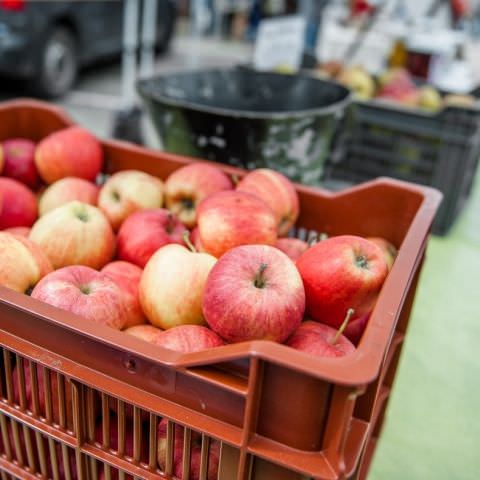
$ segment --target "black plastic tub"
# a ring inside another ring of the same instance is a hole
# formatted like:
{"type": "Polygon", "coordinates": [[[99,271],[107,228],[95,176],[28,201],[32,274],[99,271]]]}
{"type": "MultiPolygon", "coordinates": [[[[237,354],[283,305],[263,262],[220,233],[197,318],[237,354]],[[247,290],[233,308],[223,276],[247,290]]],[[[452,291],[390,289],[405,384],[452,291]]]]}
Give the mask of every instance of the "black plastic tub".
{"type": "Polygon", "coordinates": [[[350,92],[342,86],[306,75],[285,75],[273,73],[257,72],[248,68],[194,71],[167,75],[139,81],[138,89],[146,104],[165,150],[170,152],[204,158],[244,168],[272,168],[301,183],[315,185],[319,183],[338,123],[350,102],[350,92]]]}

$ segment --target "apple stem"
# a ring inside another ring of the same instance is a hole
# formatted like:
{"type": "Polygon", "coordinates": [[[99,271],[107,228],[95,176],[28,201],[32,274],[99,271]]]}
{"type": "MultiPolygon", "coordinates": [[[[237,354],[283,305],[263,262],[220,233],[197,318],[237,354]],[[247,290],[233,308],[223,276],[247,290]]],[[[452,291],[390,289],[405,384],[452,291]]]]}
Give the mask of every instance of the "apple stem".
{"type": "Polygon", "coordinates": [[[167,221],[166,230],[168,234],[172,233],[173,229],[173,216],[171,212],[169,212],[167,217],[167,221]]]}
{"type": "Polygon", "coordinates": [[[185,243],[192,253],[197,253],[197,249],[195,247],[192,243],[190,239],[190,235],[188,230],[186,230],[183,234],[183,239],[185,243]]]}
{"type": "Polygon", "coordinates": [[[353,308],[349,308],[345,317],[341,325],[334,336],[329,343],[332,345],[335,345],[340,337],[343,333],[349,322],[355,311],[353,308]]]}
{"type": "Polygon", "coordinates": [[[238,185],[239,181],[239,179],[238,175],[234,174],[232,174],[231,177],[232,183],[233,181],[234,186],[238,185]]]}
{"type": "Polygon", "coordinates": [[[261,263],[257,274],[255,277],[254,282],[254,286],[258,288],[263,288],[265,285],[265,278],[264,280],[263,275],[268,265],[265,263],[261,263]]]}

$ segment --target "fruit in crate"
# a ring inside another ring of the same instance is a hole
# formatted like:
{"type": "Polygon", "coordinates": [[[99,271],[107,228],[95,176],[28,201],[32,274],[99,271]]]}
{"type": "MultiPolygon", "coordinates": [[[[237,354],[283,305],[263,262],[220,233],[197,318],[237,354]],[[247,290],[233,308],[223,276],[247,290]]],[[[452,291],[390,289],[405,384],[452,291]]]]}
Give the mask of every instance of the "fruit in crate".
{"type": "Polygon", "coordinates": [[[151,325],[146,324],[144,325],[136,325],[128,328],[124,330],[125,333],[145,341],[149,343],[156,344],[159,336],[163,331],[151,325]]]}
{"type": "Polygon", "coordinates": [[[394,262],[397,255],[397,249],[392,243],[385,239],[380,237],[367,237],[367,240],[376,244],[382,251],[389,270],[391,270],[394,262]]]}
{"type": "Polygon", "coordinates": [[[42,216],[34,225],[30,233],[30,239],[39,245],[46,254],[55,269],[70,265],[83,265],[99,269],[109,262],[113,256],[115,248],[115,237],[108,221],[98,208],[78,201],[73,201],[55,209],[42,216]]]}
{"type": "Polygon", "coordinates": [[[146,323],[146,318],[140,306],[138,289],[140,280],[142,273],[142,269],[131,263],[123,261],[115,261],[106,265],[101,271],[111,279],[122,289],[126,306],[128,313],[128,319],[123,328],[126,328],[146,323]]]}
{"type": "Polygon", "coordinates": [[[252,194],[260,198],[271,208],[275,215],[277,221],[278,235],[283,236],[287,234],[298,218],[299,212],[299,202],[298,195],[293,185],[290,180],[280,173],[270,169],[263,168],[254,170],[246,175],[237,185],[236,190],[252,194]]]}
{"type": "MultiPolygon", "coordinates": [[[[172,457],[173,473],[176,478],[186,480],[183,474],[183,456],[185,431],[182,425],[174,424],[173,429],[174,436],[172,457]]],[[[200,476],[202,437],[197,431],[191,431],[190,458],[190,472],[188,480],[199,480],[200,476]]],[[[159,422],[157,430],[157,458],[160,469],[164,472],[166,467],[167,459],[167,450],[168,446],[167,439],[168,421],[164,418],[159,422]]],[[[216,480],[218,476],[218,472],[220,453],[220,442],[212,438],[209,443],[208,457],[204,458],[208,461],[208,470],[205,477],[208,480],[216,480]]]]}
{"type": "Polygon", "coordinates": [[[32,189],[37,187],[40,179],[36,168],[34,159],[35,153],[35,145],[31,140],[20,138],[5,140],[2,145],[4,166],[3,169],[3,175],[17,180],[32,189]]]}
{"type": "Polygon", "coordinates": [[[72,177],[66,177],[51,184],[41,195],[39,201],[39,213],[41,216],[56,208],[72,201],[77,201],[96,206],[99,192],[99,187],[91,182],[80,178],[72,177]]]}
{"type": "Polygon", "coordinates": [[[31,227],[37,218],[37,200],[34,194],[24,185],[16,180],[2,177],[0,181],[0,230],[12,227],[24,226],[31,227]]]}
{"type": "Polygon", "coordinates": [[[140,302],[146,316],[154,326],[165,329],[185,324],[204,324],[205,322],[202,311],[202,302],[205,284],[210,271],[216,262],[216,258],[208,254],[192,252],[180,245],[170,244],[159,249],[148,262],[142,275],[139,288],[140,302]]]}
{"type": "Polygon", "coordinates": [[[354,66],[345,68],[341,71],[337,77],[337,80],[342,84],[352,90],[357,98],[363,100],[371,99],[374,95],[375,91],[375,83],[371,75],[366,70],[359,66],[354,66]]]}
{"type": "Polygon", "coordinates": [[[122,289],[106,275],[86,266],[68,266],[55,271],[47,275],[37,284],[32,293],[32,297],[61,309],[68,311],[92,321],[98,324],[108,326],[118,330],[124,328],[128,320],[128,310],[126,306],[122,289]]]}
{"type": "MultiPolygon", "coordinates": [[[[74,423],[73,419],[72,398],[72,386],[69,379],[58,376],[56,372],[48,370],[50,384],[52,412],[53,422],[60,424],[63,417],[61,410],[65,411],[65,421],[68,428],[72,429],[74,423]],[[60,398],[58,393],[59,389],[59,383],[64,393],[64,404],[62,407],[60,398]]],[[[33,363],[33,372],[31,371],[30,364],[25,358],[23,362],[26,407],[33,412],[34,401],[34,397],[32,381],[32,375],[36,374],[38,385],[36,392],[38,392],[38,401],[39,415],[45,418],[47,417],[47,403],[45,393],[45,369],[38,364],[33,363]]],[[[17,364],[13,371],[13,387],[15,403],[20,404],[20,400],[21,396],[20,391],[21,387],[19,381],[19,367],[17,364]]]]}
{"type": "Polygon", "coordinates": [[[296,349],[317,357],[341,357],[349,354],[355,351],[355,347],[349,339],[342,334],[354,312],[351,308],[347,313],[341,327],[337,330],[327,325],[312,321],[306,321],[301,324],[287,341],[286,344],[292,348],[296,349]]]}
{"type": "Polygon", "coordinates": [[[224,345],[223,340],[213,331],[205,326],[197,325],[181,325],[164,331],[156,338],[155,344],[168,349],[184,353],[196,352],[224,345]]]}
{"type": "Polygon", "coordinates": [[[406,106],[417,106],[419,98],[419,93],[408,71],[402,68],[392,68],[379,77],[379,83],[380,87],[377,93],[376,97],[381,99],[390,100],[400,103],[406,106]]]}
{"type": "Polygon", "coordinates": [[[136,264],[143,269],[151,257],[158,249],[168,244],[174,243],[184,245],[183,237],[187,230],[180,220],[167,210],[158,208],[159,209],[149,209],[137,211],[128,217],[122,224],[118,232],[117,241],[117,258],[136,264]]]}
{"type": "Polygon", "coordinates": [[[208,196],[216,192],[224,190],[231,190],[233,186],[232,182],[228,176],[218,168],[206,163],[199,162],[188,165],[177,170],[170,175],[165,183],[165,199],[167,208],[177,216],[189,229],[196,225],[196,208],[201,201],[208,196]]]}
{"type": "Polygon", "coordinates": [[[98,201],[98,205],[110,221],[115,231],[118,230],[122,222],[130,215],[137,210],[146,209],[161,208],[163,204],[164,192],[164,183],[159,179],[142,171],[132,170],[125,170],[114,174],[108,179],[101,189],[98,201]]]}
{"type": "Polygon", "coordinates": [[[294,238],[279,238],[274,246],[286,254],[291,260],[296,261],[303,252],[306,251],[309,247],[308,243],[300,239],[294,238]]]}
{"type": "Polygon", "coordinates": [[[349,308],[353,308],[355,312],[355,319],[369,313],[372,310],[378,294],[387,275],[388,269],[382,250],[376,245],[364,238],[350,235],[343,235],[330,238],[316,244],[301,255],[296,264],[302,278],[305,289],[307,315],[313,320],[321,322],[336,328],[340,326],[349,308]]]}
{"type": "Polygon", "coordinates": [[[66,177],[79,177],[90,181],[94,181],[101,170],[103,165],[103,154],[101,146],[97,139],[85,129],[77,126],[73,126],[53,133],[44,138],[37,146],[35,156],[35,163],[38,171],[42,179],[49,184],[66,177]]]}
{"type": "Polygon", "coordinates": [[[274,213],[264,201],[253,195],[238,191],[223,191],[212,195],[203,200],[198,208],[198,224],[200,240],[205,251],[218,258],[231,249],[240,245],[259,244],[274,245],[277,239],[277,221],[274,213]]]}
{"type": "Polygon", "coordinates": [[[420,87],[418,95],[418,106],[425,110],[436,112],[442,108],[442,99],[439,92],[433,87],[428,85],[423,85],[425,86],[420,87]]]}
{"type": "Polygon", "coordinates": [[[301,278],[293,262],[282,252],[274,247],[262,245],[246,245],[232,249],[221,257],[213,268],[207,280],[203,302],[203,312],[208,325],[217,333],[228,342],[238,342],[252,340],[270,340],[282,342],[300,325],[305,309],[305,294],[301,278]]]}
{"type": "Polygon", "coordinates": [[[14,290],[23,293],[27,292],[36,285],[38,281],[53,270],[50,262],[46,256],[38,246],[26,238],[6,232],[0,232],[0,285],[14,290]]]}

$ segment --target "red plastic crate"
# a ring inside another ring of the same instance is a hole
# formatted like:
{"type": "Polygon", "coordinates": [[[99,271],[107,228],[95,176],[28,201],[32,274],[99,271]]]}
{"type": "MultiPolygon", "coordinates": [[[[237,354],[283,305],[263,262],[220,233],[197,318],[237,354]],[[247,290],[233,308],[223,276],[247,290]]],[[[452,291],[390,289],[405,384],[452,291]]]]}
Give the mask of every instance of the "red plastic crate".
{"type": "MultiPolygon", "coordinates": [[[[1,351],[0,396],[0,471],[24,478],[88,478],[171,478],[175,424],[184,427],[184,473],[192,466],[189,453],[194,447],[196,432],[201,434],[200,478],[207,478],[207,458],[213,440],[221,442],[218,479],[287,480],[365,478],[386,407],[408,323],[430,229],[441,195],[435,190],[389,179],[379,179],[336,194],[297,185],[302,210],[295,233],[302,238],[314,232],[384,237],[400,247],[398,257],[384,285],[359,347],[352,355],[335,359],[315,358],[274,342],[258,341],[229,345],[208,351],[186,354],[161,349],[115,330],[90,323],[74,315],[4,288],[0,288],[0,345],[1,351]],[[158,468],[156,428],[160,417],[167,419],[167,461],[163,472],[158,468]],[[70,472],[54,474],[60,453],[70,472]],[[99,440],[98,431],[108,433],[116,425],[112,442],[99,440]]],[[[25,100],[0,104],[0,141],[16,135],[38,140],[49,133],[72,123],[60,110],[44,103],[25,100]]],[[[102,141],[107,173],[134,167],[164,178],[193,159],[151,151],[119,141],[102,141]]],[[[221,165],[222,170],[241,177],[245,172],[221,165]]]]}

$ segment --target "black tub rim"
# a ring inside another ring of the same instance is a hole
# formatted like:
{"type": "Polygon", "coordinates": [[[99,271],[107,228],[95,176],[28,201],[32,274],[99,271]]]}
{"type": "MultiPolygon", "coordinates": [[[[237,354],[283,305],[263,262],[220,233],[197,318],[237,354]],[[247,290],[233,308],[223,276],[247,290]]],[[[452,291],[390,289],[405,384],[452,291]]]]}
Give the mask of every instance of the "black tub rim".
{"type": "Polygon", "coordinates": [[[207,106],[203,104],[186,100],[177,100],[165,95],[149,90],[149,86],[154,82],[160,80],[164,80],[168,77],[188,76],[193,74],[222,73],[236,71],[238,67],[233,68],[211,68],[173,71],[165,74],[158,74],[154,76],[138,80],[136,84],[137,89],[140,94],[145,100],[158,102],[164,105],[177,108],[188,109],[204,113],[236,118],[264,120],[282,120],[302,118],[308,116],[325,116],[342,112],[352,103],[352,92],[342,85],[334,81],[317,78],[302,72],[294,74],[285,74],[274,72],[251,71],[256,74],[289,77],[300,77],[322,84],[336,85],[334,86],[343,92],[345,97],[327,106],[298,110],[266,112],[259,112],[248,110],[238,110],[226,108],[207,106]]]}

